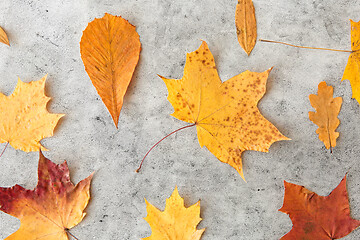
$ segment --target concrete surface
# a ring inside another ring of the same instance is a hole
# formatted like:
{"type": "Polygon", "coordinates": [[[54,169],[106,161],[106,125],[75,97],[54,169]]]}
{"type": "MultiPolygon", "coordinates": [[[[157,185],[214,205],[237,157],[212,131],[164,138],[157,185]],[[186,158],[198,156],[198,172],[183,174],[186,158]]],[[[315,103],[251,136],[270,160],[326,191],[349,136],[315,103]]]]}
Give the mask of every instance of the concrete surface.
{"type": "MultiPolygon", "coordinates": [[[[345,53],[298,49],[280,45],[258,42],[248,58],[237,42],[234,18],[237,0],[190,0],[186,1],[146,0],[76,0],[0,0],[0,25],[7,31],[12,47],[0,45],[0,92],[11,94],[19,77],[25,81],[38,80],[48,72],[47,94],[53,98],[49,106],[50,112],[66,114],[58,127],[54,137],[43,140],[44,146],[50,149],[45,155],[55,162],[68,161],[73,181],[77,182],[96,170],[92,186],[92,197],[85,220],[71,231],[80,239],[139,239],[150,235],[150,227],[143,219],[146,215],[144,198],[162,210],[176,184],[188,207],[201,199],[201,215],[203,219],[198,228],[207,227],[202,240],[278,239],[291,229],[292,223],[287,215],[277,211],[282,205],[284,191],[283,180],[302,185],[322,195],[330,194],[348,171],[348,186],[352,217],[360,220],[360,168],[358,164],[360,152],[360,108],[356,100],[352,99],[349,81],[340,82],[349,54],[345,53]],[[274,143],[269,153],[249,151],[243,154],[246,184],[235,170],[219,161],[205,148],[200,149],[195,130],[185,130],[166,140],[148,156],[141,173],[134,172],[143,156],[152,144],[170,132],[186,124],[168,115],[174,111],[167,99],[167,91],[164,83],[156,74],[174,78],[181,78],[186,54],[200,47],[200,39],[206,40],[214,56],[223,81],[245,70],[262,71],[274,66],[268,82],[267,93],[258,106],[264,116],[277,126],[282,133],[294,140],[274,143]],[[141,58],[134,77],[125,99],[118,131],[114,126],[111,117],[93,87],[80,58],[79,41],[88,22],[103,16],[105,12],[123,16],[136,26],[142,42],[141,58]],[[312,110],[307,95],[316,93],[318,83],[324,80],[335,87],[335,96],[343,97],[344,102],[339,116],[340,120],[338,145],[331,155],[315,133],[317,127],[308,120],[308,111],[312,110]]],[[[352,0],[277,1],[273,0],[254,0],[258,25],[258,37],[311,46],[350,49],[350,18],[356,21],[360,20],[360,1],[352,0]]],[[[38,153],[27,153],[8,148],[1,159],[0,186],[11,186],[17,183],[27,188],[36,186],[38,153]]],[[[4,238],[19,228],[19,220],[0,212],[0,237],[4,238]]],[[[360,239],[360,228],[343,239],[360,239]]]]}

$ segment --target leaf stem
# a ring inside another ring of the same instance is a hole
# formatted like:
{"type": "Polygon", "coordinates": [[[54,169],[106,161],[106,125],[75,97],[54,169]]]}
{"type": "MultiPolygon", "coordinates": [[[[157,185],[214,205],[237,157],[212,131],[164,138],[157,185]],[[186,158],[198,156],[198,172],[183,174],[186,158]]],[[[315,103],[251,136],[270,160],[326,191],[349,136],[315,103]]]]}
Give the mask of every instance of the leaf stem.
{"type": "Polygon", "coordinates": [[[334,153],[333,152],[332,149],[332,145],[330,133],[329,126],[330,128],[330,118],[327,110],[326,108],[327,120],[327,130],[329,139],[330,149],[330,154],[334,153]]]}
{"type": "Polygon", "coordinates": [[[66,232],[75,239],[78,240],[80,240],[70,232],[69,229],[65,229],[66,232]]]}
{"type": "Polygon", "coordinates": [[[181,130],[192,127],[196,125],[196,123],[193,123],[193,124],[182,127],[170,133],[164,137],[152,146],[145,155],[142,160],[140,164],[138,169],[136,170],[137,174],[140,170],[144,161],[147,156],[152,150],[155,147],[165,139],[175,133],[181,130]]]}
{"type": "Polygon", "coordinates": [[[0,155],[0,159],[2,155],[3,155],[9,144],[9,142],[7,142],[4,149],[3,150],[0,155]]]}
{"type": "Polygon", "coordinates": [[[342,52],[346,52],[351,53],[354,51],[346,50],[342,50],[326,48],[318,48],[314,47],[300,46],[291,44],[278,41],[267,40],[263,39],[259,39],[259,41],[273,43],[277,43],[293,47],[300,48],[310,49],[323,50],[331,51],[342,52]]]}

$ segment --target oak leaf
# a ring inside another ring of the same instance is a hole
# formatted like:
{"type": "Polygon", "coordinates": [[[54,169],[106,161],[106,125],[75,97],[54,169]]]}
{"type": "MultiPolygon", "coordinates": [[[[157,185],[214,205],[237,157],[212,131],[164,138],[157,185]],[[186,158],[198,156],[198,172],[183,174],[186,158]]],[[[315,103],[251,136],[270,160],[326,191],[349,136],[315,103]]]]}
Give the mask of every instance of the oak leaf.
{"type": "Polygon", "coordinates": [[[340,134],[338,132],[334,132],[339,125],[341,123],[337,117],[340,111],[342,103],[342,98],[340,97],[333,98],[333,86],[327,86],[325,80],[318,85],[318,95],[310,94],[309,98],[311,105],[315,108],[316,112],[309,112],[309,119],[315,124],[319,127],[316,131],[317,134],[319,134],[319,139],[324,142],[326,149],[332,148],[336,146],[336,140],[340,134]]]}
{"type": "Polygon", "coordinates": [[[293,223],[292,230],[281,238],[283,240],[297,240],[306,239],[327,240],[338,239],[346,236],[347,235],[360,225],[360,220],[351,219],[348,195],[346,187],[346,175],[337,187],[327,196],[320,196],[315,193],[310,191],[304,187],[284,181],[285,190],[284,202],[282,208],[278,210],[289,215],[293,223]]]}
{"type": "Polygon", "coordinates": [[[3,28],[0,27],[0,43],[3,43],[9,46],[10,46],[10,44],[6,33],[3,29],[3,28]]]}
{"type": "Polygon", "coordinates": [[[33,190],[28,190],[18,185],[8,188],[0,188],[0,210],[4,212],[20,219],[21,225],[19,229],[4,240],[34,240],[38,239],[55,240],[68,240],[68,234],[73,235],[69,233],[69,230],[81,222],[86,214],[84,211],[90,199],[90,184],[92,175],[81,181],[76,186],[70,181],[69,170],[66,161],[62,164],[58,165],[45,158],[40,150],[40,155],[38,169],[38,182],[37,187],[33,190]]]}
{"type": "Polygon", "coordinates": [[[199,49],[194,52],[187,54],[186,62],[182,79],[169,79],[162,77],[167,87],[169,93],[168,98],[175,111],[171,115],[180,120],[191,123],[196,125],[199,143],[201,147],[205,146],[221,161],[230,165],[236,169],[244,180],[241,155],[246,150],[251,150],[267,152],[271,144],[277,141],[284,140],[288,140],[288,138],[282,135],[275,126],[263,117],[257,107],[258,102],[266,92],[266,84],[269,73],[271,69],[261,73],[246,71],[222,83],[217,72],[213,56],[209,49],[207,43],[203,42],[199,49]]]}
{"type": "Polygon", "coordinates": [[[256,42],[257,34],[257,27],[255,13],[255,9],[252,0],[238,0],[238,3],[236,7],[235,22],[236,27],[237,31],[238,40],[241,46],[248,55],[250,54],[254,47],[256,42]]]}
{"type": "Polygon", "coordinates": [[[201,237],[205,229],[197,230],[197,226],[202,219],[200,217],[200,201],[193,205],[187,208],[184,205],[184,201],[179,194],[176,187],[170,198],[166,200],[166,206],[164,211],[161,211],[152,205],[145,199],[147,207],[147,216],[145,219],[149,224],[151,228],[152,232],[151,236],[142,239],[149,240],[166,240],[170,239],[175,240],[200,240],[201,237]]]}
{"type": "Polygon", "coordinates": [[[135,26],[131,25],[128,21],[119,16],[114,16],[110,14],[106,13],[103,18],[96,19],[89,23],[82,36],[80,44],[81,57],[85,66],[85,69],[102,100],[106,106],[111,115],[116,127],[118,127],[119,116],[123,103],[123,99],[133,75],[136,66],[138,62],[141,48],[139,36],[135,29],[135,26]]]}
{"type": "Polygon", "coordinates": [[[351,48],[353,52],[350,55],[343,75],[342,80],[348,79],[350,82],[352,90],[352,98],[355,98],[360,104],[360,51],[359,53],[360,47],[360,20],[359,22],[355,22],[351,20],[350,19],[351,25],[351,48]]]}
{"type": "Polygon", "coordinates": [[[4,143],[6,142],[16,149],[19,149],[26,152],[42,150],[47,150],[41,145],[40,140],[47,137],[53,136],[53,132],[60,118],[64,116],[63,114],[52,114],[47,111],[46,106],[50,98],[45,95],[45,89],[46,75],[41,80],[28,83],[24,83],[19,79],[16,87],[13,93],[9,96],[0,93],[0,143],[4,143]]]}

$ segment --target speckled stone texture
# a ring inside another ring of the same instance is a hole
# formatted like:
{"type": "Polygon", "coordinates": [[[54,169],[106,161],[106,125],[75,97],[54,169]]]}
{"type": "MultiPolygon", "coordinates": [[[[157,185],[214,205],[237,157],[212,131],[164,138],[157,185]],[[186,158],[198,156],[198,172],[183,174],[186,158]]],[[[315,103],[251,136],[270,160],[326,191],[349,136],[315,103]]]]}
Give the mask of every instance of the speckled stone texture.
{"type": "MultiPolygon", "coordinates": [[[[41,141],[50,151],[44,155],[58,164],[67,159],[73,180],[77,182],[95,171],[92,187],[92,199],[83,222],[71,231],[80,239],[138,239],[151,235],[150,227],[143,219],[146,215],[145,197],[150,203],[162,209],[176,184],[187,206],[201,199],[201,215],[203,219],[198,228],[207,227],[202,240],[278,239],[291,229],[292,223],[287,215],[277,211],[282,205],[284,191],[283,180],[302,185],[321,195],[328,195],[348,172],[348,187],[352,216],[360,220],[360,168],[358,164],[360,152],[360,108],[356,100],[351,99],[351,89],[349,81],[340,82],[349,54],[338,52],[298,49],[280,45],[258,42],[249,58],[243,51],[237,41],[234,19],[237,0],[189,0],[185,1],[147,0],[142,1],[128,0],[0,0],[0,25],[8,32],[11,48],[0,44],[0,92],[11,94],[19,77],[25,81],[37,80],[48,73],[47,94],[53,98],[48,107],[52,113],[65,113],[53,137],[41,141]],[[269,153],[247,151],[243,155],[246,184],[234,169],[218,160],[205,148],[200,149],[194,129],[187,129],[172,136],[162,143],[149,154],[140,173],[134,171],[151,145],[170,132],[186,124],[168,115],[174,111],[167,99],[166,86],[157,74],[171,78],[181,78],[187,52],[195,51],[201,45],[201,40],[206,40],[213,54],[223,81],[247,69],[260,72],[274,66],[268,81],[267,93],[258,105],[262,114],[292,141],[284,141],[273,144],[269,153]],[[115,128],[110,115],[93,87],[80,58],[79,41],[88,22],[103,16],[105,12],[122,16],[136,26],[142,43],[140,61],[125,99],[120,118],[119,129],[115,128]],[[313,110],[307,95],[316,93],[318,83],[325,80],[334,87],[334,96],[342,96],[344,101],[339,117],[340,121],[338,144],[331,155],[314,132],[318,128],[308,118],[308,112],[313,110]]],[[[258,37],[309,46],[325,47],[350,50],[350,19],[360,21],[360,1],[352,0],[277,1],[273,0],[254,0],[258,25],[258,37]]],[[[27,188],[36,187],[38,153],[27,153],[8,148],[0,160],[0,186],[8,187],[17,183],[27,188]]],[[[4,238],[17,230],[21,223],[15,218],[0,212],[0,237],[4,238]]],[[[360,239],[359,228],[343,239],[360,239]]]]}

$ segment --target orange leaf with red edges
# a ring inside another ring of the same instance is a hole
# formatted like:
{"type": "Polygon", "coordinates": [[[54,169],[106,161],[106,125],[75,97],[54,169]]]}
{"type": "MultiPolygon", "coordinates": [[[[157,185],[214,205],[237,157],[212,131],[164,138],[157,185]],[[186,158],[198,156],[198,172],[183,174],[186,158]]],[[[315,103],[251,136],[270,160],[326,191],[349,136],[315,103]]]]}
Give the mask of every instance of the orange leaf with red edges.
{"type": "Polygon", "coordinates": [[[90,183],[93,175],[79,182],[75,187],[70,180],[69,171],[66,161],[62,164],[58,165],[45,158],[40,151],[40,156],[38,170],[38,176],[39,178],[37,187],[33,190],[28,190],[18,185],[8,188],[0,188],[0,210],[20,219],[21,225],[19,229],[13,234],[6,238],[6,240],[34,240],[38,239],[55,240],[68,240],[69,230],[81,222],[86,213],[84,211],[90,199],[90,183]]]}
{"type": "Polygon", "coordinates": [[[293,227],[290,232],[285,235],[280,239],[285,240],[300,240],[304,239],[325,240],[339,239],[347,235],[360,225],[360,221],[352,218],[351,219],[348,195],[346,187],[346,175],[337,187],[327,196],[320,196],[302,186],[290,183],[284,181],[285,191],[284,202],[282,208],[278,210],[289,215],[293,223],[293,227]]]}

